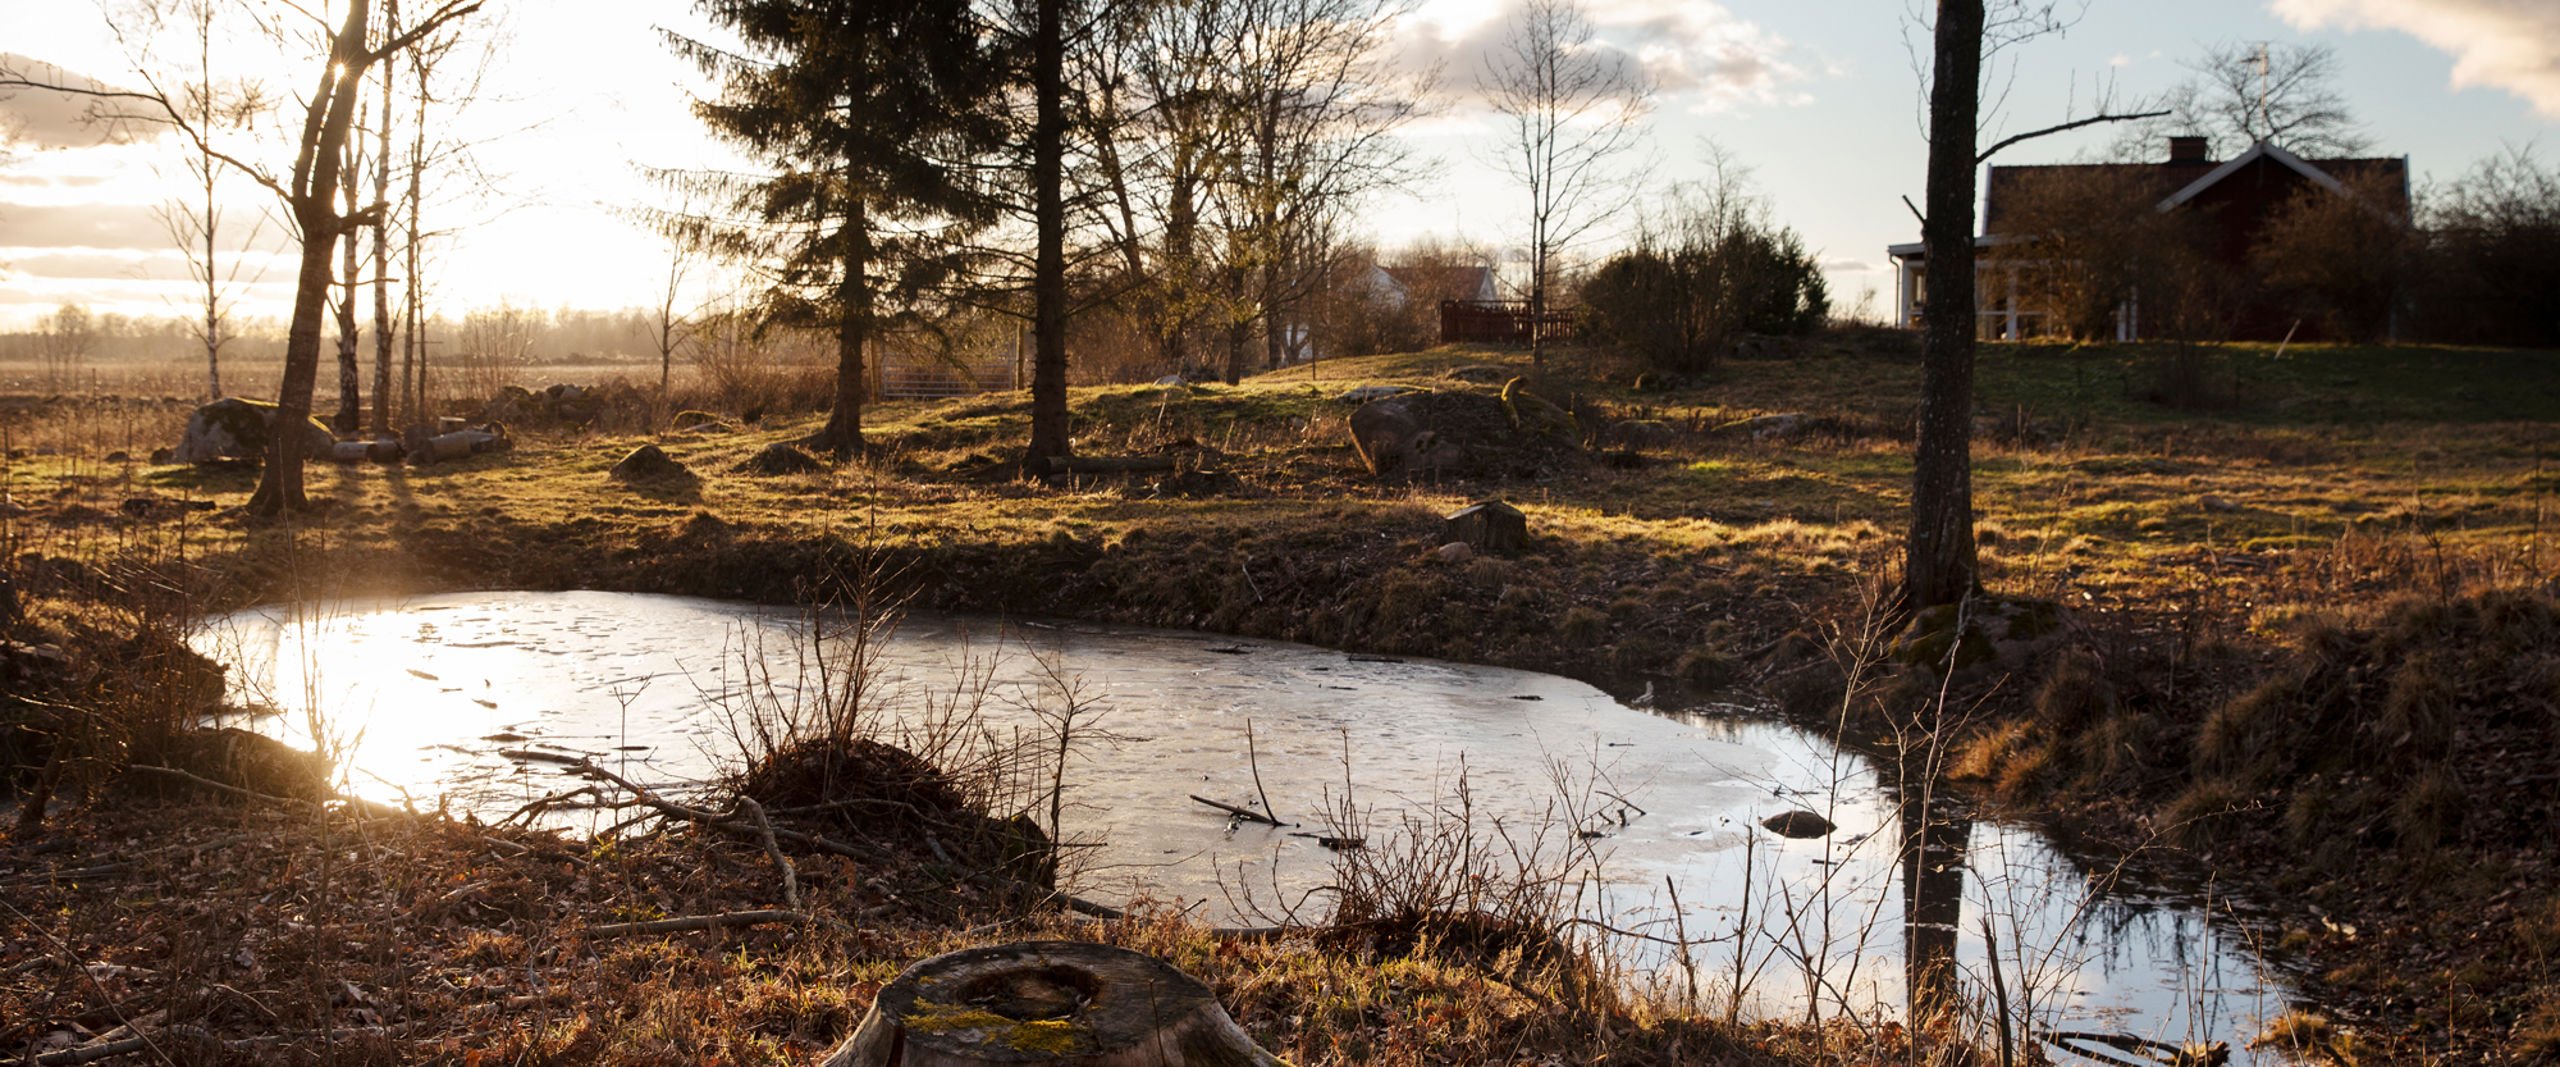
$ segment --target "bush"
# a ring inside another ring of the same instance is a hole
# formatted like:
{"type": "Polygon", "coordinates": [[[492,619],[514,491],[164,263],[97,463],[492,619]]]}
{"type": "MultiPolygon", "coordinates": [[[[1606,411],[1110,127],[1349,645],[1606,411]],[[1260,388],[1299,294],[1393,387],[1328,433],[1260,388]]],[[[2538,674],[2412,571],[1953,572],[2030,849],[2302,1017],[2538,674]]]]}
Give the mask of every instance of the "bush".
{"type": "Polygon", "coordinates": [[[1647,236],[1638,246],[1603,263],[1583,284],[1581,292],[1594,338],[1620,345],[1650,366],[1674,372],[1711,368],[1746,334],[1800,335],[1819,327],[1829,314],[1828,293],[1817,262],[1794,231],[1769,224],[1757,203],[1743,198],[1728,181],[1704,193],[1674,194],[1667,237],[1647,236]]]}
{"type": "Polygon", "coordinates": [[[2432,341],[2560,347],[2560,314],[2553,313],[2550,294],[2560,290],[2560,168],[2543,168],[2526,149],[2518,149],[2484,161],[2434,195],[2415,298],[2425,334],[2432,341]]]}

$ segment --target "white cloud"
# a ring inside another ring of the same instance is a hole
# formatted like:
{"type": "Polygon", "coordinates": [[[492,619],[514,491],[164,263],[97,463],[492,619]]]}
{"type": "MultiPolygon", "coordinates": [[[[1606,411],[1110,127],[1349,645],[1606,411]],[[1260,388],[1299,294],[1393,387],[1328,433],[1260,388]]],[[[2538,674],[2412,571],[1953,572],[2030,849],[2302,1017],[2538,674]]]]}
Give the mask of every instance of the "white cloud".
{"type": "Polygon", "coordinates": [[[2487,86],[2502,89],[2524,99],[2545,117],[2560,118],[2560,5],[2548,0],[2270,0],[2273,11],[2297,28],[2393,29],[2409,34],[2455,57],[2452,80],[2456,87],[2487,86]]]}
{"type": "MultiPolygon", "coordinates": [[[[1700,110],[1719,111],[1752,104],[1796,104],[1804,98],[1793,86],[1811,77],[1797,61],[1793,44],[1711,0],[1599,0],[1586,9],[1594,31],[1593,49],[1620,56],[1645,74],[1665,102],[1700,110]]],[[[1519,0],[1482,5],[1438,5],[1422,10],[1401,40],[1400,65],[1416,69],[1439,65],[1442,90],[1470,102],[1480,100],[1491,66],[1504,56],[1508,34],[1518,15],[1519,0]]]]}

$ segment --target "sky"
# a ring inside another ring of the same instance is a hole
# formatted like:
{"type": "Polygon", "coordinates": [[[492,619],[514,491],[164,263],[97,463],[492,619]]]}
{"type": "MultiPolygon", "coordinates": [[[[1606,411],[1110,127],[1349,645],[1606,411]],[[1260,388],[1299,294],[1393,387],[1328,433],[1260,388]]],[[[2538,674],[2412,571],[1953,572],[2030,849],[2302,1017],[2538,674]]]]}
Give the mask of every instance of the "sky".
{"type": "MultiPolygon", "coordinates": [[[[470,45],[447,66],[481,71],[476,101],[443,126],[475,146],[469,178],[449,178],[428,225],[452,231],[427,271],[434,306],[448,312],[506,302],[538,308],[643,306],[665,279],[665,245],[632,215],[669,197],[646,178],[646,168],[715,165],[731,159],[689,116],[687,100],[708,87],[664,46],[661,29],[702,32],[687,0],[494,0],[464,27],[470,45]]],[[[1891,288],[1885,245],[1916,239],[1916,222],[1900,198],[1920,199],[1925,155],[1913,54],[1927,50],[1920,0],[1586,0],[1599,43],[1643,66],[1655,84],[1641,150],[1655,185],[1702,178],[1715,151],[1745,168],[1776,220],[1797,230],[1821,259],[1840,310],[1891,288]]],[[[2102,88],[2133,100],[2187,78],[2186,62],[2217,41],[2332,46],[2343,92],[2378,155],[2408,156],[2418,184],[2454,178],[2483,157],[2530,144],[2548,164],[2560,142],[2560,0],[2091,0],[2068,31],[2002,53],[2004,101],[1984,140],[2085,115],[2102,88]]],[[[21,328],[65,301],[138,317],[190,314],[186,267],[158,213],[188,182],[180,154],[167,138],[123,144],[78,120],[78,108],[23,92],[0,104],[0,121],[16,136],[0,154],[0,329],[21,328]]],[[[1519,247],[1526,196],[1494,164],[1501,131],[1475,89],[1520,0],[1424,0],[1397,31],[1394,61],[1441,70],[1431,113],[1406,130],[1419,178],[1364,205],[1356,228],[1385,247],[1422,237],[1455,238],[1498,250],[1519,247]]],[[[138,82],[135,43],[151,36],[128,0],[0,0],[0,51],[118,86],[138,82]]],[[[279,84],[297,88],[316,59],[260,37],[222,41],[217,67],[275,72],[279,84]]],[[[290,261],[252,256],[241,282],[242,312],[280,317],[289,302],[290,261]]],[[[1998,163],[2063,162],[2105,149],[2116,135],[2104,129],[2011,147],[1998,163]]],[[[225,185],[229,224],[243,236],[271,196],[236,178],[225,185]]],[[[253,238],[272,248],[282,232],[271,224],[253,238]]],[[[1581,252],[1606,251],[1606,227],[1581,252]]]]}

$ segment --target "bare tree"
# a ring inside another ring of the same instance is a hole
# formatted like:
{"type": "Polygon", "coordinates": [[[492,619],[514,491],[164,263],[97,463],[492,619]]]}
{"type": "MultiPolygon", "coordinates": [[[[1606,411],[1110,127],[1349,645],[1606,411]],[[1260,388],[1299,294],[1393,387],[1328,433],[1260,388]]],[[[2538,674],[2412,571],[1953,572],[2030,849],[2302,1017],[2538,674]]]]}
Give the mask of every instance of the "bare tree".
{"type": "Polygon", "coordinates": [[[138,91],[80,87],[31,79],[13,70],[0,70],[0,89],[44,89],[89,97],[124,108],[121,117],[167,125],[196,146],[276,194],[292,220],[300,246],[294,307],[289,323],[284,373],[278,393],[277,428],[258,487],[247,506],[252,516],[271,517],[304,509],[305,437],[292,429],[308,421],[319,358],[321,318],[325,311],[332,279],[329,254],[349,229],[381,222],[383,205],[342,212],[337,202],[343,156],[362,82],[374,64],[397,55],[428,34],[481,8],[482,0],[445,0],[413,29],[377,36],[371,32],[371,0],[351,0],[342,24],[329,35],[329,51],[305,108],[291,171],[278,175],[214,144],[215,133],[193,123],[176,98],[161,88],[147,69],[135,72],[146,88],[138,91]]]}
{"type": "MultiPolygon", "coordinates": [[[[371,251],[375,355],[370,430],[377,435],[389,433],[391,425],[390,382],[394,334],[390,301],[389,251],[392,220],[387,217],[372,228],[373,239],[371,251]]],[[[394,116],[394,89],[397,61],[381,63],[378,122],[372,160],[374,166],[372,196],[374,204],[389,204],[394,116]]],[[[384,25],[386,33],[397,35],[400,27],[399,0],[385,0],[384,25]]]]}
{"type": "Polygon", "coordinates": [[[1922,72],[1928,102],[1924,125],[1929,146],[1922,222],[1928,307],[1924,318],[1922,403],[1916,447],[1911,522],[1906,543],[1903,607],[1913,610],[1959,602],[1979,586],[1971,497],[1970,462],[1976,303],[1974,216],[1978,168],[1998,151],[2035,138],[2099,124],[2143,120],[2159,113],[2117,110],[2108,94],[2101,94],[2096,113],[2001,138],[1983,149],[1986,74],[1998,76],[1994,99],[2003,100],[2014,79],[2014,62],[2003,71],[1994,56],[2025,42],[2066,31],[2078,15],[2049,0],[1989,0],[1939,0],[1934,25],[1930,65],[1922,72]]]}
{"type": "Polygon", "coordinates": [[[670,393],[673,356],[692,344],[703,323],[704,305],[686,300],[696,274],[708,253],[709,229],[714,223],[702,215],[696,200],[681,174],[653,172],[649,175],[674,189],[681,200],[675,209],[642,208],[632,213],[637,219],[660,232],[668,242],[665,273],[648,312],[647,333],[662,362],[656,401],[660,418],[665,417],[670,393]]]}
{"type": "Polygon", "coordinates": [[[1579,0],[1526,0],[1505,44],[1487,70],[1490,102],[1509,127],[1503,164],[1509,175],[1526,189],[1528,203],[1532,364],[1543,363],[1544,326],[1558,254],[1570,248],[1632,201],[1637,184],[1614,164],[1639,143],[1652,92],[1648,80],[1623,54],[1593,46],[1594,30],[1579,0]]]}
{"type": "MultiPolygon", "coordinates": [[[[222,350],[232,340],[228,322],[234,294],[242,281],[242,272],[258,261],[254,256],[234,255],[226,258],[222,240],[225,213],[219,197],[226,165],[202,144],[185,156],[191,198],[174,199],[159,212],[162,222],[187,262],[191,283],[201,288],[201,319],[190,324],[207,357],[207,394],[216,400],[223,396],[220,366],[222,350]]],[[[182,88],[178,105],[199,128],[211,133],[242,128],[270,105],[255,82],[217,83],[213,61],[217,8],[216,0],[185,0],[176,12],[188,22],[197,48],[192,78],[182,88]]],[[[234,234],[234,244],[242,248],[254,246],[266,223],[262,214],[244,235],[234,234]]]]}
{"type": "MultiPolygon", "coordinates": [[[[359,359],[360,335],[356,304],[362,283],[359,277],[359,243],[362,227],[345,227],[339,241],[340,259],[332,310],[336,328],[338,379],[338,408],[329,423],[339,433],[350,433],[360,428],[362,414],[359,359]]],[[[357,212],[362,182],[367,169],[362,136],[350,135],[342,149],[343,157],[339,192],[342,212],[357,212]]],[[[356,133],[370,131],[369,113],[371,101],[360,101],[353,129],[356,133]]],[[[378,215],[370,226],[378,232],[383,221],[378,215]]]]}
{"type": "Polygon", "coordinates": [[[38,333],[39,356],[49,391],[61,392],[75,383],[95,345],[98,331],[95,319],[86,306],[76,303],[64,303],[40,321],[38,333]]]}
{"type": "Polygon", "coordinates": [[[2189,133],[2208,136],[2217,155],[2228,158],[2263,140],[2304,156],[2333,157],[2356,155],[2370,146],[2336,84],[2340,69],[2334,48],[2319,44],[2221,42],[2208,46],[2200,57],[2186,64],[2194,76],[2171,91],[2167,100],[2174,129],[2146,128],[2151,144],[2167,133],[2189,133]]]}

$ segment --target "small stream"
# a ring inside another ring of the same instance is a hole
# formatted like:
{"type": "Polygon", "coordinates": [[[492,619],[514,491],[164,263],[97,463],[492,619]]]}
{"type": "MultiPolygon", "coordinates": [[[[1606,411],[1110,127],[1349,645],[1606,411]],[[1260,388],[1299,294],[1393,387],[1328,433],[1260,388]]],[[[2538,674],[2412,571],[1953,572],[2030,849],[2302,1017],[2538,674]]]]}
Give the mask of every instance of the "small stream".
{"type": "MultiPolygon", "coordinates": [[[[905,619],[882,651],[877,676],[885,731],[923,730],[957,695],[998,738],[1054,738],[1048,720],[1071,694],[1081,709],[1065,778],[1065,835],[1084,859],[1071,877],[1078,892],[1114,903],[1145,900],[1215,923],[1272,923],[1298,902],[1319,913],[1336,857],[1317,842],[1348,810],[1373,848],[1390,847],[1407,826],[1449,826],[1462,810],[1481,835],[1537,842],[1584,878],[1583,914],[1627,932],[1621,957],[1676,994],[1695,982],[1703,1001],[1721,1009],[1740,974],[1747,1014],[1895,1017],[1907,1000],[1911,952],[1952,960],[1967,990],[1988,989],[1987,941],[1997,940],[2004,989],[2047,1028],[2232,1043],[2236,1062],[2257,1062],[2242,1046],[2288,998],[2234,923],[2209,917],[2211,902],[2108,889],[2030,830],[1950,816],[1902,827],[1900,806],[1869,761],[1745,706],[1634,710],[1585,684],[1550,675],[1192,633],[921,614],[905,619]],[[1762,818],[1798,808],[1825,814],[1838,828],[1821,839],[1786,840],[1760,827],[1762,818]],[[1290,827],[1239,824],[1191,796],[1251,807],[1263,793],[1290,827]],[[1905,864],[1895,842],[1926,837],[1925,863],[1905,864]],[[1691,942],[1688,970],[1656,939],[1691,942]]],[[[791,704],[814,679],[801,611],[718,601],[632,594],[491,592],[257,609],[206,620],[194,642],[232,667],[236,700],[275,710],[259,727],[308,744],[311,708],[346,759],[351,793],[498,819],[578,781],[526,750],[582,755],[669,791],[696,788],[734,760],[733,728],[745,708],[791,704]]],[[[554,812],[549,824],[590,833],[620,817],[594,809],[554,812]]]]}

